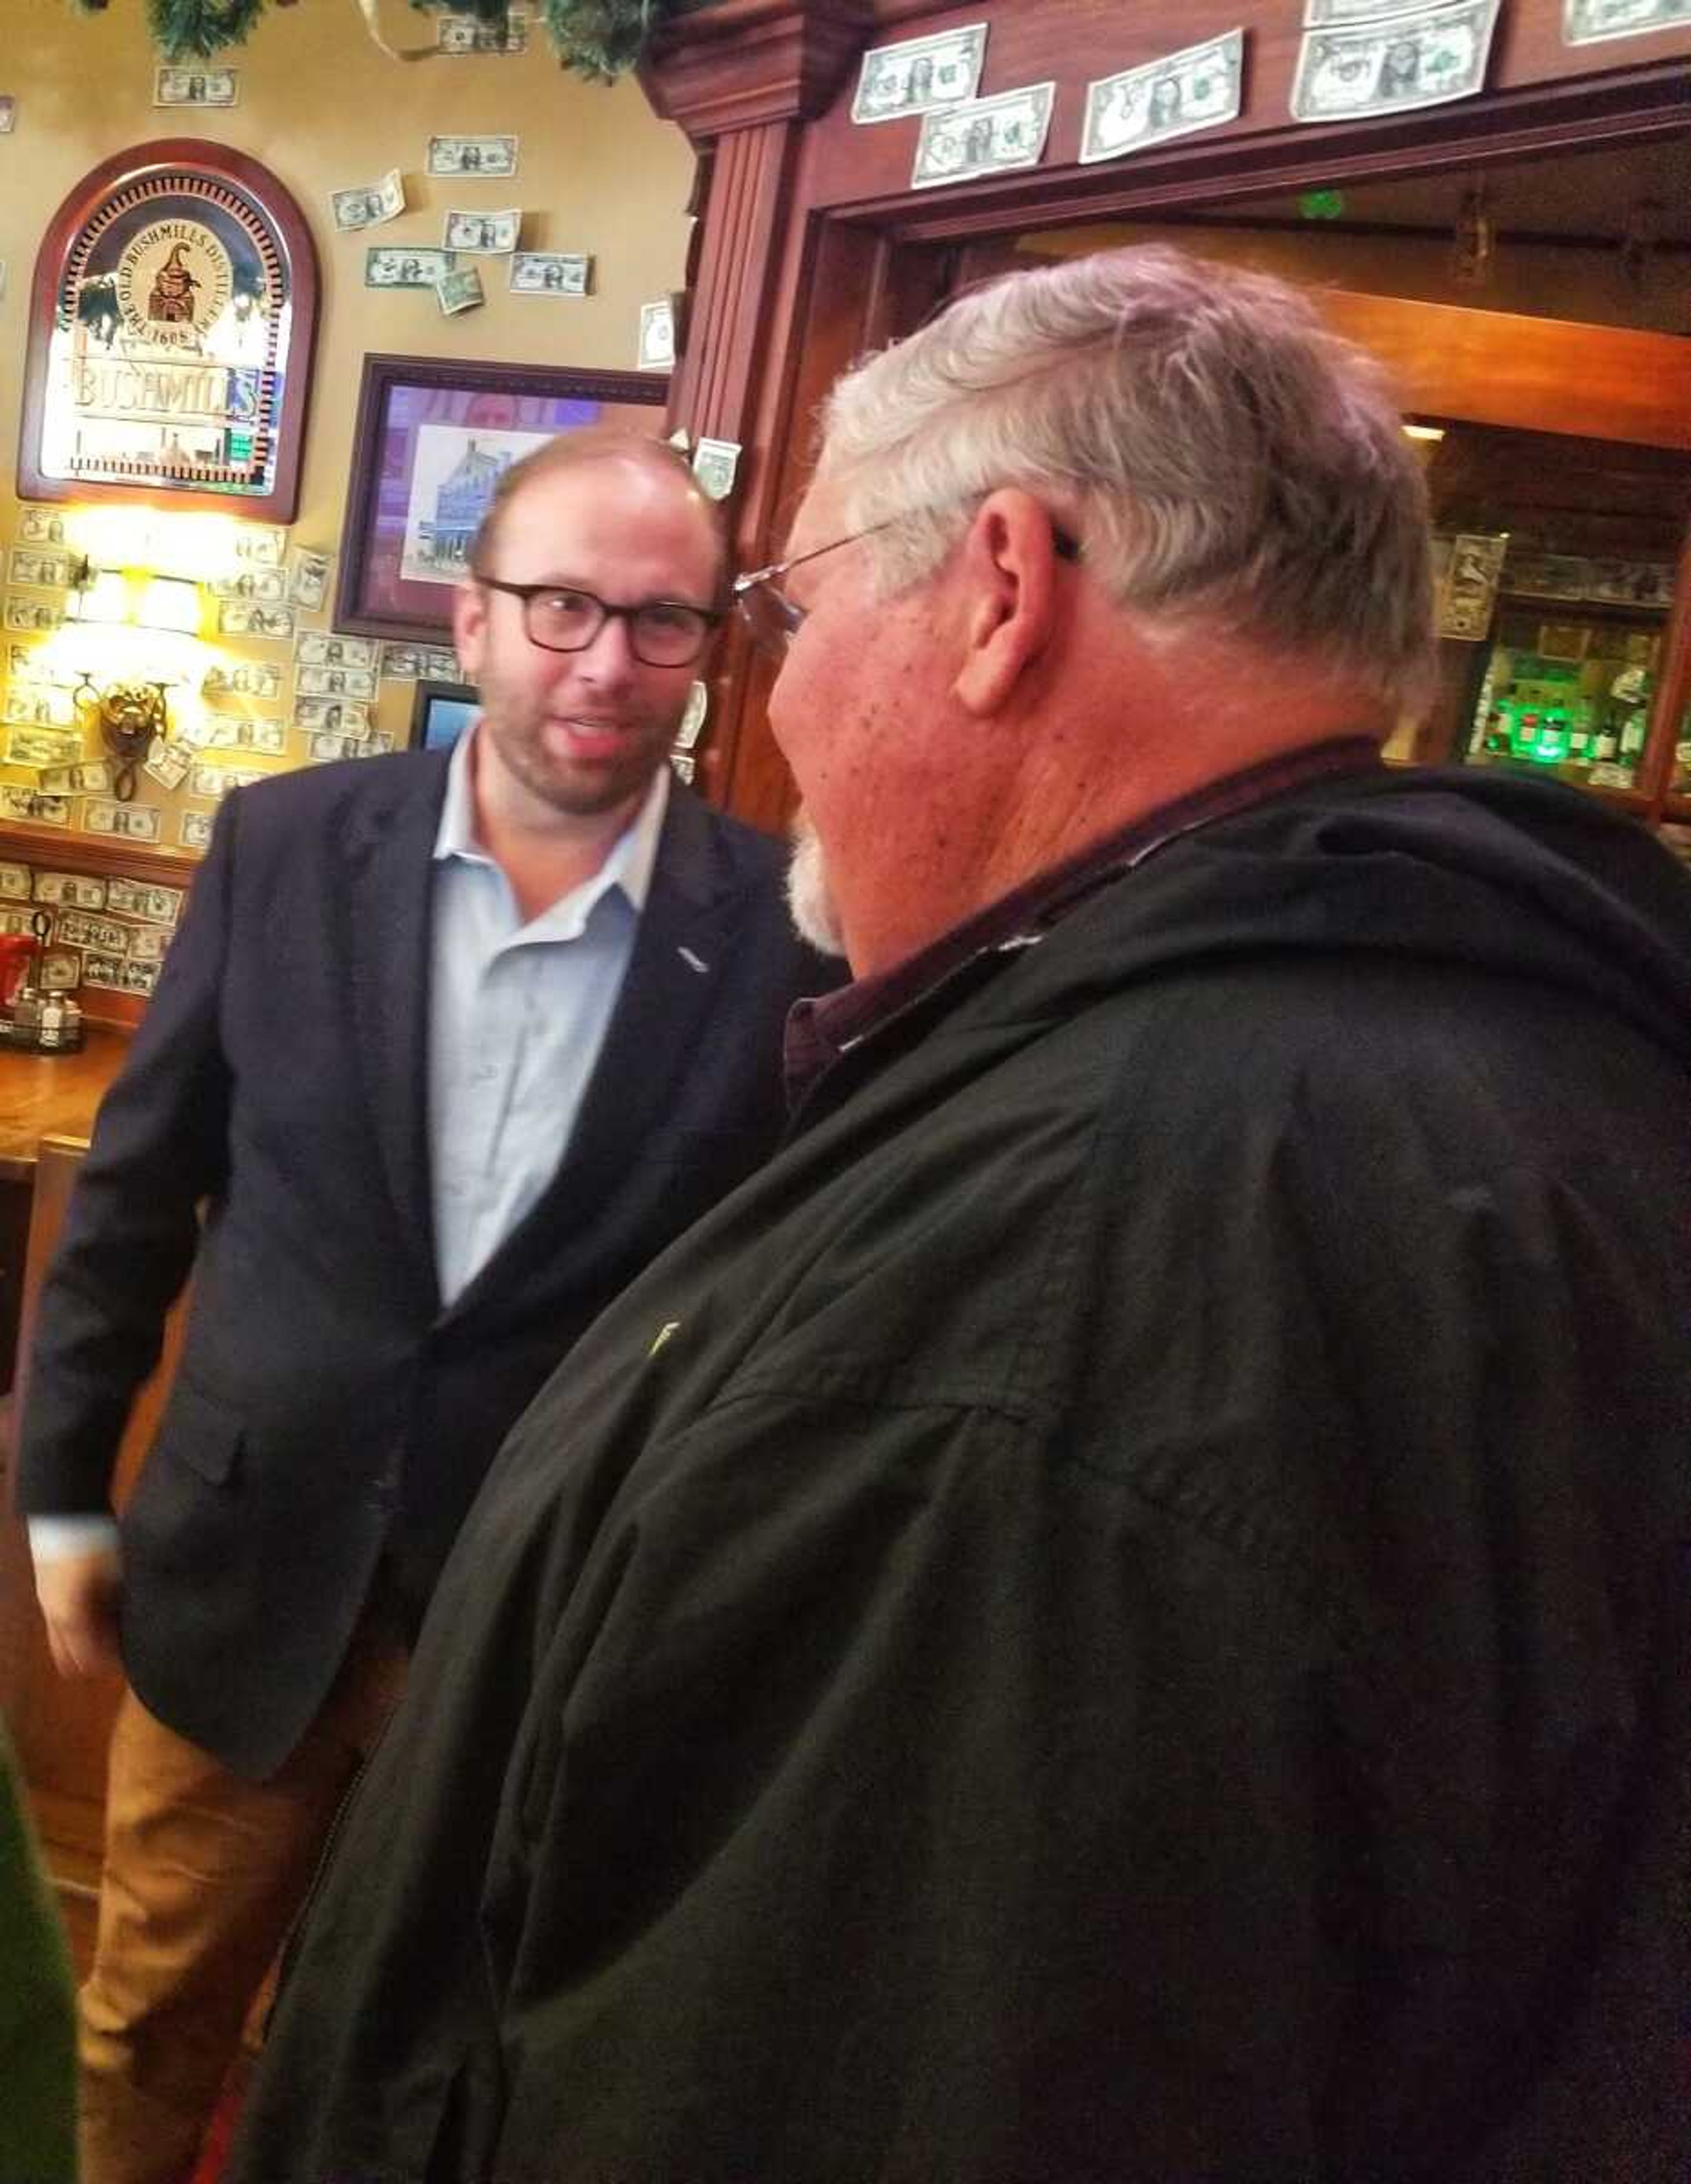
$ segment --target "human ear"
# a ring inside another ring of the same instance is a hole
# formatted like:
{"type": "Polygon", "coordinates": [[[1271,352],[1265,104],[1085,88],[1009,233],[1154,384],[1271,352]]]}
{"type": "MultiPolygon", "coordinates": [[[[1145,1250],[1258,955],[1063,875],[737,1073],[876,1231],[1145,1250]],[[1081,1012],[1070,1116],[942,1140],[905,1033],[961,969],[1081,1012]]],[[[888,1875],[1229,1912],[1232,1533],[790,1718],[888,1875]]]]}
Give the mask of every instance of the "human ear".
{"type": "Polygon", "coordinates": [[[1042,655],[1053,632],[1058,609],[1058,557],[1052,516],[1035,498],[1019,488],[1003,488],[988,496],[977,512],[963,544],[961,574],[965,588],[965,652],[952,691],[965,710],[982,717],[996,712],[1008,701],[1022,676],[1042,655]]]}
{"type": "Polygon", "coordinates": [[[465,678],[473,682],[478,676],[483,654],[483,645],[487,621],[487,595],[472,579],[457,584],[453,595],[453,632],[455,647],[465,678]]]}

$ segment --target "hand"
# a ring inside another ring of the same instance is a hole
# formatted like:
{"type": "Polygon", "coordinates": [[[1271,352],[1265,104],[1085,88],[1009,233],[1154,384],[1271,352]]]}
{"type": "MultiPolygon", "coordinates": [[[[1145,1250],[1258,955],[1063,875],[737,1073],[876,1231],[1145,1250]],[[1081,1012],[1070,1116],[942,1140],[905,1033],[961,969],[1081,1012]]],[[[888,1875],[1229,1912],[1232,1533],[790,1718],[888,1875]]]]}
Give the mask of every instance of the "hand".
{"type": "Polygon", "coordinates": [[[55,1667],[63,1676],[91,1676],[107,1669],[121,1670],[118,1615],[120,1591],[120,1565],[118,1548],[109,1546],[44,1560],[36,1567],[36,1589],[55,1667]]]}

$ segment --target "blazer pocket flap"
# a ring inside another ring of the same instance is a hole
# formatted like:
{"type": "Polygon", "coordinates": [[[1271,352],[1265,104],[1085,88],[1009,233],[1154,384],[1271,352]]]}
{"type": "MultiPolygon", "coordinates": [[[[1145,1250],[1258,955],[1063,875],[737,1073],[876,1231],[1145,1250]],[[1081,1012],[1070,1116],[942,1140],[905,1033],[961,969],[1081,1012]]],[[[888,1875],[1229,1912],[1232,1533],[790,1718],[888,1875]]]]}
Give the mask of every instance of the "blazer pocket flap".
{"type": "Polygon", "coordinates": [[[210,1484],[226,1484],[234,1470],[243,1438],[240,1417],[232,1407],[180,1374],[171,1390],[154,1444],[154,1451],[179,1460],[210,1484]]]}

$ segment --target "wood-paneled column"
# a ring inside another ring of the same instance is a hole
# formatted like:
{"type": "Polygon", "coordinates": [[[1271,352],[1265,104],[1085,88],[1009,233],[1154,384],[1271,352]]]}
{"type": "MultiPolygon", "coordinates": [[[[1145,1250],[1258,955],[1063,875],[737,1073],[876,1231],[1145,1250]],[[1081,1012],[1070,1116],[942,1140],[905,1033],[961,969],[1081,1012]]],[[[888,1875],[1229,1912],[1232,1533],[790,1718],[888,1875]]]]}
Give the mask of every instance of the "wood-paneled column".
{"type": "MultiPolygon", "coordinates": [[[[777,469],[758,442],[758,416],[768,391],[781,385],[795,330],[781,295],[793,221],[795,179],[806,122],[826,107],[869,34],[871,17],[866,0],[723,0],[677,19],[661,32],[639,76],[656,113],[684,128],[701,161],[695,206],[702,209],[689,261],[686,324],[671,395],[669,427],[737,443],[743,450],[733,510],[735,546],[742,562],[768,538],[777,469]]],[[[733,801],[734,760],[745,690],[745,650],[737,632],[729,633],[713,674],[712,716],[700,764],[700,784],[715,802],[733,801]]]]}

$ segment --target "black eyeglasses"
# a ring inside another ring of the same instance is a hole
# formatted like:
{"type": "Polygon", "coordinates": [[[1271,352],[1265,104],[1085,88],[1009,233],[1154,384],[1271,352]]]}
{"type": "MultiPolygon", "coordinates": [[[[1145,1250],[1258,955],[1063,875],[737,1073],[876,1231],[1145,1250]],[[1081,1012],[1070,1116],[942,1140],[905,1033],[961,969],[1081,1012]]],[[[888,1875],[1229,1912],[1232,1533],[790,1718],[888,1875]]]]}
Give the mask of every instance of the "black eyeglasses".
{"type": "MultiPolygon", "coordinates": [[[[731,586],[733,601],[758,647],[777,660],[784,659],[793,638],[804,622],[807,610],[793,601],[784,590],[785,580],[795,568],[908,520],[908,511],[798,555],[737,577],[731,586]]],[[[1053,550],[1063,560],[1073,561],[1080,558],[1080,544],[1052,523],[1053,550]]]]}
{"type": "Polygon", "coordinates": [[[723,616],[720,611],[662,599],[629,606],[611,604],[582,589],[555,583],[516,583],[478,575],[472,580],[485,588],[511,594],[522,602],[526,634],[535,646],[556,653],[572,653],[589,648],[611,619],[624,621],[633,657],[651,666],[683,666],[695,662],[723,616]]]}

